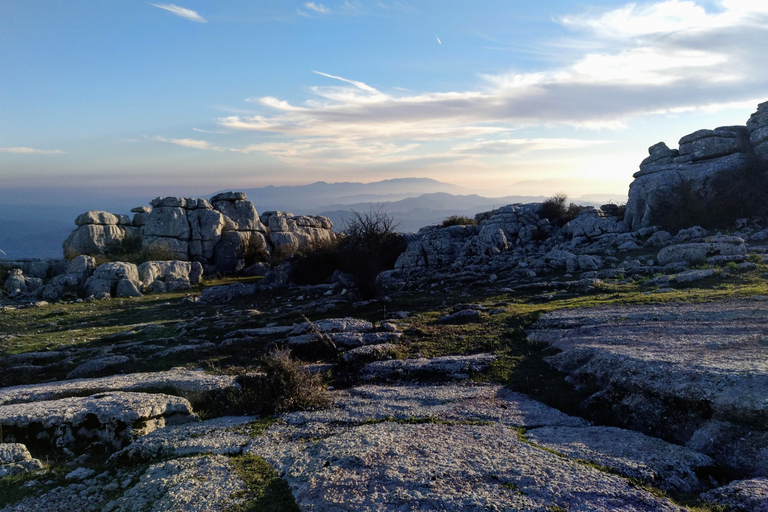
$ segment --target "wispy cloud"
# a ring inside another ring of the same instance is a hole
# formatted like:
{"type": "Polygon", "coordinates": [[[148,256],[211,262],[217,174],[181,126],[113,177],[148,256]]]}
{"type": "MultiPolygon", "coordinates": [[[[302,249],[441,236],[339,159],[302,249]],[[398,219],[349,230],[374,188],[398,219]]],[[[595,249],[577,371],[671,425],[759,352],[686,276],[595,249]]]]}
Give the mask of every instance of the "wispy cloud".
{"type": "Polygon", "coordinates": [[[200,15],[195,11],[178,6],[174,4],[151,4],[151,5],[170,12],[176,15],[194,22],[205,23],[208,21],[200,15]]]}
{"type": "MultiPolygon", "coordinates": [[[[378,152],[380,159],[421,158],[432,149],[436,154],[465,155],[518,154],[544,144],[542,140],[514,139],[505,134],[523,127],[566,126],[593,129],[622,129],[635,116],[709,109],[746,103],[752,105],[763,100],[768,86],[768,70],[764,65],[764,41],[768,39],[768,3],[761,0],[719,0],[716,10],[707,10],[701,1],[669,0],[655,3],[631,4],[618,8],[563,17],[556,21],[571,34],[568,40],[577,42],[559,48],[565,63],[549,71],[483,75],[472,90],[415,93],[391,88],[387,91],[357,80],[317,71],[318,75],[343,83],[339,85],[309,87],[313,97],[299,104],[273,97],[251,98],[247,100],[265,109],[257,115],[235,115],[218,119],[219,124],[230,129],[278,134],[290,141],[290,147],[274,142],[251,145],[247,151],[264,151],[284,160],[298,161],[301,155],[349,155],[349,162],[357,157],[370,158],[378,152]]],[[[359,3],[345,2],[346,9],[359,9],[359,3]]]]}
{"type": "Polygon", "coordinates": [[[222,151],[226,149],[215,145],[207,141],[187,138],[168,138],[161,136],[153,136],[150,140],[178,145],[183,147],[203,150],[222,151]]]}
{"type": "Polygon", "coordinates": [[[323,14],[331,13],[331,9],[322,4],[317,4],[314,2],[308,2],[303,5],[308,10],[323,14]]]}
{"type": "Polygon", "coordinates": [[[53,150],[48,150],[29,147],[0,147],[0,153],[23,154],[42,154],[46,155],[63,154],[66,152],[57,149],[53,150]]]}

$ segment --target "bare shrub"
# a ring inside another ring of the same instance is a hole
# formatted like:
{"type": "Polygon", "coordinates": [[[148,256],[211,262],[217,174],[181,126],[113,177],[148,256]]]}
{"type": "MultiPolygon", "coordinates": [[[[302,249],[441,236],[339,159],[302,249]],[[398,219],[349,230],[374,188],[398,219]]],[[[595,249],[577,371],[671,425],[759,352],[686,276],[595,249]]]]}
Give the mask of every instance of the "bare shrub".
{"type": "Polygon", "coordinates": [[[470,225],[477,225],[477,221],[473,218],[468,217],[464,216],[455,215],[451,215],[442,221],[441,227],[447,227],[457,225],[463,225],[461,226],[470,225]]]}
{"type": "Polygon", "coordinates": [[[320,375],[311,374],[304,370],[300,362],[292,357],[289,349],[276,349],[261,358],[259,362],[264,375],[246,376],[237,379],[243,389],[231,393],[229,399],[236,412],[253,413],[264,415],[301,410],[317,409],[327,407],[330,403],[330,398],[320,375]]]}
{"type": "Polygon", "coordinates": [[[566,207],[568,196],[563,193],[558,193],[543,201],[539,214],[543,218],[549,219],[550,223],[558,226],[562,226],[577,216],[585,208],[570,202],[566,207]]]}
{"type": "Polygon", "coordinates": [[[353,210],[351,219],[345,221],[345,231],[334,242],[325,244],[295,256],[293,260],[292,280],[298,284],[317,284],[325,281],[337,270],[353,275],[357,292],[364,298],[372,298],[378,293],[374,280],[380,272],[393,268],[398,256],[405,250],[407,243],[405,237],[396,231],[393,220],[380,206],[371,208],[368,212],[362,213],[353,210]]]}

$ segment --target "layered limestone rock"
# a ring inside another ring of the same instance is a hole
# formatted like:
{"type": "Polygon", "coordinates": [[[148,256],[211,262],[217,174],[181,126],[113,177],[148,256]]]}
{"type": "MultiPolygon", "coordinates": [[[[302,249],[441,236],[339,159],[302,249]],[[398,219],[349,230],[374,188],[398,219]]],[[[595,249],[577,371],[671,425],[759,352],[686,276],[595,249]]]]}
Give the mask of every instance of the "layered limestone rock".
{"type": "Polygon", "coordinates": [[[737,177],[754,170],[758,161],[768,162],[768,102],[759,105],[757,111],[750,118],[746,126],[728,126],[707,130],[700,130],[680,138],[679,149],[670,149],[663,141],[649,147],[649,155],[640,165],[640,170],[634,174],[635,180],[631,183],[624,222],[634,231],[657,223],[664,210],[677,202],[684,201],[687,197],[706,202],[721,192],[720,187],[732,181],[737,177]]]}
{"type": "Polygon", "coordinates": [[[290,213],[275,211],[263,212],[260,218],[264,225],[268,227],[270,241],[272,246],[286,252],[291,253],[309,247],[313,247],[331,242],[335,237],[331,230],[332,224],[328,218],[320,216],[295,216],[290,213]]]}
{"type": "Polygon", "coordinates": [[[74,223],[78,226],[63,243],[64,256],[91,255],[103,254],[109,248],[121,243],[139,239],[141,235],[139,228],[133,226],[130,218],[125,215],[116,215],[102,211],[89,211],[78,216],[74,223]]]}
{"type": "Polygon", "coordinates": [[[142,249],[151,260],[174,260],[199,263],[209,272],[231,273],[240,271],[255,262],[267,260],[273,251],[288,254],[332,241],[335,237],[330,220],[320,216],[297,216],[282,212],[268,212],[260,218],[254,206],[241,191],[216,194],[210,200],[193,198],[159,197],[151,201],[151,207],[138,207],[131,210],[134,214],[133,219],[99,211],[86,212],[76,219],[78,227],[64,243],[65,255],[103,254],[132,238],[140,242],[142,249]]]}

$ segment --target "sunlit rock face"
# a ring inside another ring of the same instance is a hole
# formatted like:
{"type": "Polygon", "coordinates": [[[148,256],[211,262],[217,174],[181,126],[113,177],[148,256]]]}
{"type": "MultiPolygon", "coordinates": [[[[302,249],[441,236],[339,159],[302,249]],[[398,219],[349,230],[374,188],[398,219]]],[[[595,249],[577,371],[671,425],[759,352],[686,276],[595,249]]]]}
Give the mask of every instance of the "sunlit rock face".
{"type": "Polygon", "coordinates": [[[154,199],[149,207],[142,206],[133,209],[133,219],[101,211],[89,211],[76,218],[77,227],[64,244],[65,256],[70,258],[80,255],[101,255],[112,252],[118,258],[121,250],[142,249],[151,260],[165,260],[197,262],[208,272],[235,273],[257,261],[267,260],[276,251],[284,255],[327,243],[335,239],[330,219],[318,216],[297,216],[283,212],[267,212],[260,217],[252,202],[241,192],[226,192],[215,195],[210,199],[167,197],[154,199]]]}
{"type": "Polygon", "coordinates": [[[628,201],[624,220],[632,231],[660,223],[667,213],[683,206],[686,202],[695,201],[701,204],[709,203],[714,208],[726,193],[738,204],[738,195],[747,192],[748,185],[739,187],[739,179],[746,183],[752,181],[753,174],[761,174],[768,163],[768,102],[761,103],[744,126],[729,126],[716,128],[712,130],[699,130],[681,138],[678,149],[670,149],[663,141],[649,147],[649,155],[640,165],[640,170],[633,175],[635,179],[630,185],[628,201]]]}

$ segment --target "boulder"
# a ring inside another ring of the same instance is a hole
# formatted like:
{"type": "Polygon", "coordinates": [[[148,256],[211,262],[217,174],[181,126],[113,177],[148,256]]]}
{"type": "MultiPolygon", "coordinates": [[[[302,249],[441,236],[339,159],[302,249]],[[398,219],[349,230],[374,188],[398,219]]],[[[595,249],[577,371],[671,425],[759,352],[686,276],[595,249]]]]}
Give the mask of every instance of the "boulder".
{"type": "Polygon", "coordinates": [[[102,445],[110,449],[122,449],[135,435],[143,435],[166,425],[198,421],[186,399],[162,394],[154,394],[123,392],[111,392],[87,397],[74,397],[55,400],[0,406],[0,422],[5,438],[23,442],[28,446],[44,446],[45,450],[61,450],[70,455],[82,453],[102,445]]]}
{"type": "Polygon", "coordinates": [[[87,279],[84,286],[86,296],[93,296],[97,298],[108,298],[111,296],[135,296],[133,295],[119,295],[118,293],[137,293],[140,284],[138,272],[136,265],[131,263],[117,262],[109,262],[98,266],[95,270],[92,276],[87,279]]]}
{"type": "MultiPolygon", "coordinates": [[[[739,194],[747,191],[727,190],[732,184],[747,181],[756,168],[757,158],[768,163],[768,107],[767,102],[760,105],[744,126],[731,126],[719,127],[712,130],[699,130],[680,138],[678,151],[670,149],[662,142],[649,147],[649,157],[641,162],[639,172],[634,174],[635,180],[631,183],[624,221],[634,231],[656,224],[663,224],[665,217],[676,214],[674,210],[681,207],[686,209],[686,203],[694,202],[700,205],[706,205],[722,198],[723,194],[739,194]]],[[[738,198],[729,198],[734,204],[738,204],[738,198]]],[[[739,187],[749,186],[740,183],[739,187]]]]}
{"type": "Polygon", "coordinates": [[[714,489],[704,493],[700,496],[702,500],[726,507],[726,510],[737,512],[768,512],[768,478],[756,478],[758,479],[740,480],[732,482],[725,486],[714,489]]]}
{"type": "Polygon", "coordinates": [[[4,443],[0,442],[0,478],[20,474],[36,471],[44,469],[43,463],[39,460],[32,457],[24,444],[16,443],[4,443]]]}
{"type": "Polygon", "coordinates": [[[665,265],[676,262],[684,262],[689,264],[705,262],[709,258],[716,256],[727,256],[746,255],[746,249],[745,241],[739,237],[727,236],[714,236],[702,242],[694,243],[687,243],[672,245],[663,248],[658,252],[657,260],[660,265],[665,265]]]}
{"type": "Polygon", "coordinates": [[[191,286],[199,284],[203,273],[202,265],[198,262],[178,261],[158,261],[146,262],[139,265],[137,270],[142,290],[146,292],[155,293],[166,291],[176,291],[190,288],[191,286]]]}

